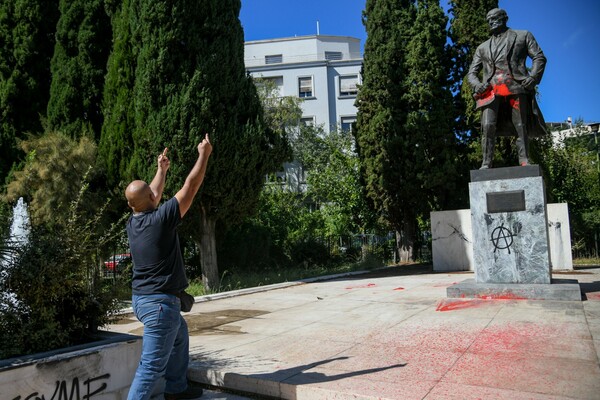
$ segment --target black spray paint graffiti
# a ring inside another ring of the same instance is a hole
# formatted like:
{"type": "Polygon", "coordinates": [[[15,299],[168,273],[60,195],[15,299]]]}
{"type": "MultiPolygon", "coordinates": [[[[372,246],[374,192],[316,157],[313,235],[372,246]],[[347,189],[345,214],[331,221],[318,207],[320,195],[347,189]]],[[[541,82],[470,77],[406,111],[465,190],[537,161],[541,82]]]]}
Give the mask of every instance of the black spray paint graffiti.
{"type": "Polygon", "coordinates": [[[107,386],[107,382],[99,382],[110,378],[110,374],[105,374],[97,377],[87,379],[81,382],[82,386],[80,386],[80,382],[78,377],[73,378],[70,389],[67,380],[56,381],[54,391],[51,397],[47,398],[44,394],[40,394],[36,392],[25,397],[19,396],[16,397],[12,400],[87,400],[104,391],[107,386]]]}
{"type": "Polygon", "coordinates": [[[492,243],[494,247],[494,253],[499,250],[507,249],[509,254],[511,254],[510,247],[513,243],[513,238],[517,234],[512,233],[509,229],[504,227],[504,223],[502,223],[501,226],[497,227],[492,231],[491,238],[492,243]]]}

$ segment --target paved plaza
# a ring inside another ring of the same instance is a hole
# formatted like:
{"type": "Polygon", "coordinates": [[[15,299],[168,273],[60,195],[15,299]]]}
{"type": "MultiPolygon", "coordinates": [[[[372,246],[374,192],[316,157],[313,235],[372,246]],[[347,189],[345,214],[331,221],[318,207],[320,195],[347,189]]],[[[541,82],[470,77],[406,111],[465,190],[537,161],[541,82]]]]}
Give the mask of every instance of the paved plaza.
{"type": "MultiPolygon", "coordinates": [[[[600,268],[582,268],[572,272],[554,273],[553,279],[576,279],[581,286],[583,302],[508,299],[450,299],[446,297],[446,287],[473,277],[473,272],[435,273],[428,266],[401,266],[322,281],[297,282],[197,298],[197,302],[190,313],[184,314],[189,326],[191,362],[189,379],[244,396],[209,393],[207,399],[273,398],[311,400],[382,399],[600,399],[600,268]]],[[[132,315],[125,315],[119,323],[108,327],[113,331],[142,335],[142,326],[132,315]]]]}

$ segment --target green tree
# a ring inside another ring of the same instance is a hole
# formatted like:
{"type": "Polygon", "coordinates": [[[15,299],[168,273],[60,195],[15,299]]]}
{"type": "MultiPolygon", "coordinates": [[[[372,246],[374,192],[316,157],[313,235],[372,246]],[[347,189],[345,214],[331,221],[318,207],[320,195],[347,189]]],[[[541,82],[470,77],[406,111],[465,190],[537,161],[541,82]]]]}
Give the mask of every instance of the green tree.
{"type": "Polygon", "coordinates": [[[51,64],[52,80],[47,113],[49,128],[53,130],[60,130],[75,138],[81,136],[83,132],[90,131],[99,139],[102,122],[101,101],[108,55],[111,43],[110,21],[104,8],[104,0],[60,0],[60,18],[58,22],[56,34],[56,43],[51,64]]]}
{"type": "Polygon", "coordinates": [[[427,220],[429,211],[458,205],[457,186],[460,176],[457,163],[458,159],[458,150],[453,128],[454,109],[452,105],[451,83],[449,79],[450,62],[449,53],[446,43],[447,37],[446,32],[447,18],[437,0],[423,0],[418,2],[417,14],[414,23],[414,32],[408,45],[406,87],[405,97],[408,107],[406,130],[397,157],[405,160],[399,172],[407,192],[403,202],[405,209],[404,214],[413,219],[424,215],[427,220]]]}
{"type": "Polygon", "coordinates": [[[0,182],[3,183],[14,162],[19,161],[24,155],[18,150],[16,139],[24,137],[26,132],[38,132],[43,129],[39,117],[45,115],[49,96],[50,62],[54,45],[54,34],[58,17],[58,0],[1,0],[0,5],[0,175],[0,182]]]}
{"type": "Polygon", "coordinates": [[[0,290],[4,295],[0,297],[0,358],[6,358],[80,344],[94,340],[97,328],[106,325],[120,307],[110,286],[103,285],[99,275],[98,249],[103,247],[121,231],[123,221],[106,230],[100,228],[104,208],[95,209],[91,217],[87,210],[85,193],[89,186],[81,176],[82,187],[65,207],[63,212],[69,216],[62,223],[51,226],[33,226],[25,244],[12,254],[12,261],[7,265],[3,263],[3,275],[0,281],[0,290]]]}
{"type": "MultiPolygon", "coordinates": [[[[265,175],[280,168],[288,152],[285,138],[264,124],[262,108],[253,82],[246,74],[243,57],[243,31],[238,17],[241,6],[240,0],[175,1],[131,0],[127,9],[131,51],[135,59],[132,95],[134,105],[132,143],[129,155],[131,176],[148,179],[154,175],[156,155],[165,147],[169,147],[172,162],[165,193],[174,194],[182,185],[197,156],[196,146],[205,133],[209,133],[214,147],[204,184],[185,220],[182,233],[190,235],[199,245],[204,284],[209,290],[218,288],[219,278],[216,254],[216,224],[237,223],[255,211],[265,175]]],[[[105,108],[114,110],[110,100],[105,97],[105,108]]],[[[120,123],[126,120],[111,117],[111,123],[120,123]]],[[[116,131],[105,128],[102,134],[116,131]]]]}
{"type": "MultiPolygon", "coordinates": [[[[28,139],[20,142],[21,148],[27,155],[25,162],[22,169],[14,172],[13,179],[8,185],[5,199],[10,202],[14,202],[20,197],[24,197],[29,206],[32,224],[52,226],[59,224],[65,224],[69,214],[69,206],[76,197],[83,183],[83,178],[95,162],[96,152],[96,146],[93,140],[87,136],[83,136],[76,141],[59,132],[49,132],[40,136],[32,136],[28,139]]],[[[87,190],[83,202],[85,209],[92,213],[99,205],[99,201],[93,191],[87,190]]],[[[93,179],[93,172],[88,178],[93,179]]]]}
{"type": "Polygon", "coordinates": [[[297,130],[302,113],[301,104],[303,99],[293,96],[282,96],[278,87],[273,79],[265,78],[253,78],[255,84],[257,88],[257,92],[264,111],[264,117],[265,121],[272,130],[290,135],[297,130]]]}
{"type": "Polygon", "coordinates": [[[473,131],[478,132],[479,114],[475,109],[475,103],[472,90],[464,78],[472,60],[475,49],[482,43],[490,37],[489,28],[485,18],[488,11],[498,7],[498,0],[449,0],[451,20],[448,34],[451,41],[452,60],[451,79],[453,86],[453,91],[457,93],[454,99],[456,104],[457,133],[462,140],[470,141],[479,135],[472,135],[473,131]]]}
{"type": "Polygon", "coordinates": [[[104,119],[98,149],[98,164],[107,177],[108,188],[117,188],[133,179],[130,169],[130,160],[133,148],[134,111],[133,90],[135,79],[134,73],[136,64],[131,42],[130,15],[130,0],[123,0],[121,4],[114,0],[110,4],[107,0],[107,8],[112,22],[113,32],[113,46],[109,57],[105,84],[103,89],[102,112],[104,119]]]}
{"type": "MultiPolygon", "coordinates": [[[[363,83],[357,97],[358,112],[355,132],[357,152],[360,160],[361,175],[366,197],[375,211],[380,215],[382,222],[388,222],[400,239],[406,230],[402,207],[401,192],[405,191],[397,174],[404,161],[394,154],[400,145],[406,122],[408,105],[404,96],[405,90],[403,79],[407,74],[406,55],[408,51],[407,46],[412,32],[410,27],[414,22],[416,12],[414,2],[409,0],[395,1],[380,1],[368,0],[363,15],[363,20],[368,36],[365,46],[364,58],[362,71],[363,83]]],[[[404,259],[409,257],[412,249],[404,248],[404,259]]]]}
{"type": "Polygon", "coordinates": [[[536,139],[532,144],[532,152],[544,173],[548,202],[568,203],[574,248],[592,249],[596,247],[600,230],[600,174],[597,162],[598,153],[593,136],[580,122],[574,129],[575,136],[559,135],[555,142],[551,136],[536,139]]]}
{"type": "Polygon", "coordinates": [[[416,258],[418,218],[434,207],[448,204],[450,197],[445,194],[457,177],[455,165],[455,147],[452,129],[452,114],[448,77],[448,59],[446,51],[446,18],[436,1],[367,1],[364,17],[364,21],[368,36],[363,63],[363,84],[357,98],[358,111],[356,131],[357,148],[361,163],[361,171],[367,196],[374,208],[396,233],[396,246],[401,262],[416,258]]]}
{"type": "Polygon", "coordinates": [[[307,166],[307,197],[318,202],[325,224],[325,236],[335,236],[366,232],[372,228],[374,218],[367,205],[361,187],[358,158],[354,150],[354,137],[350,131],[333,130],[325,134],[316,129],[308,127],[304,132],[304,142],[312,145],[300,147],[306,152],[301,156],[307,166]]]}

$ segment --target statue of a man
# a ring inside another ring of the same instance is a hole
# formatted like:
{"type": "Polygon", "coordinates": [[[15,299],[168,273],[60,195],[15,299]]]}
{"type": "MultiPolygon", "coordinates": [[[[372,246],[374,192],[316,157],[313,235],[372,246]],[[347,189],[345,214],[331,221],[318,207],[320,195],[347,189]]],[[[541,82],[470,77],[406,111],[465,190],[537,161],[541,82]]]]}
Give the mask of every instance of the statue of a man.
{"type": "Polygon", "coordinates": [[[520,166],[528,165],[528,137],[537,137],[547,133],[544,120],[535,98],[535,86],[540,83],[546,64],[546,58],[532,34],[524,30],[512,30],[507,27],[508,16],[505,10],[496,8],[488,12],[486,17],[492,36],[477,48],[467,75],[467,79],[473,90],[477,105],[477,109],[481,109],[482,141],[483,158],[481,169],[491,168],[494,156],[495,136],[517,136],[516,143],[520,166]],[[527,56],[533,61],[529,73],[526,66],[527,56]],[[479,74],[483,68],[483,81],[480,81],[479,74]]]}

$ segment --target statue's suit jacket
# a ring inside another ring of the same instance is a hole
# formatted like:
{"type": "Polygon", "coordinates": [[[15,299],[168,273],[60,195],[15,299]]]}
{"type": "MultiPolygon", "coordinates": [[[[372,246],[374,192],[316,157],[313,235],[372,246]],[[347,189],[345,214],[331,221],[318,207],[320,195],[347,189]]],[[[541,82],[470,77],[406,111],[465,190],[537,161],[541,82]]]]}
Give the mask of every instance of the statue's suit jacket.
{"type": "MultiPolygon", "coordinates": [[[[534,37],[529,31],[508,29],[506,33],[507,37],[506,60],[511,74],[514,80],[520,83],[530,75],[539,85],[545,69],[546,58],[534,37]],[[529,56],[532,60],[531,70],[527,72],[526,61],[529,56]]],[[[492,57],[492,43],[491,38],[480,44],[476,50],[466,78],[473,89],[480,84],[479,75],[483,68],[483,83],[489,83],[496,72],[496,66],[492,57]]],[[[528,95],[531,100],[531,114],[527,121],[528,133],[530,137],[534,137],[546,134],[544,119],[535,98],[535,92],[528,95]]],[[[513,125],[499,122],[497,135],[516,135],[513,125]]]]}

